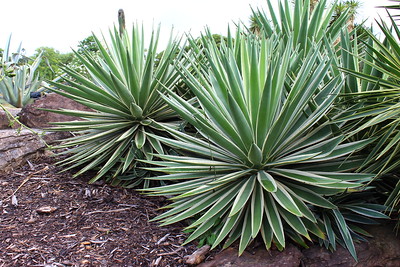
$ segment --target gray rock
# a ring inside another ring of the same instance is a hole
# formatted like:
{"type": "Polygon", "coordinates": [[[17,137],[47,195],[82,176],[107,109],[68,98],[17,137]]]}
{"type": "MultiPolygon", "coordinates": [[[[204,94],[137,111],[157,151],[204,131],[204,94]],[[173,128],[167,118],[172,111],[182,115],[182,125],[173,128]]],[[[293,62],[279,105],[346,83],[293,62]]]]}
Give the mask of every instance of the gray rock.
{"type": "Polygon", "coordinates": [[[53,133],[46,132],[42,133],[40,129],[35,129],[35,131],[41,134],[41,138],[37,135],[26,129],[19,131],[11,129],[7,130],[0,130],[0,173],[10,173],[16,168],[26,163],[27,160],[45,154],[46,143],[50,145],[54,143],[58,140],[64,139],[71,135],[67,132],[51,132],[53,133]]]}

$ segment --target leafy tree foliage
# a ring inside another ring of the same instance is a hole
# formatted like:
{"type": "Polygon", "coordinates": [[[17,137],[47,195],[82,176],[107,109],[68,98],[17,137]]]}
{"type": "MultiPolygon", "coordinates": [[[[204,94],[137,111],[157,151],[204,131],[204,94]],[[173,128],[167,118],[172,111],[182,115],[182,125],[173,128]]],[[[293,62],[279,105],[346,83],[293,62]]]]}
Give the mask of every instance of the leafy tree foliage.
{"type": "Polygon", "coordinates": [[[84,51],[95,53],[99,51],[99,49],[97,45],[93,35],[91,35],[79,42],[77,52],[81,54],[84,51]]]}
{"type": "MultiPolygon", "coordinates": [[[[57,50],[51,47],[41,47],[37,48],[32,60],[36,59],[39,54],[43,52],[42,56],[42,60],[39,66],[38,70],[39,74],[42,79],[52,80],[59,76],[63,73],[62,66],[67,66],[79,72],[84,72],[80,62],[74,53],[74,52],[65,53],[61,53],[57,50]]],[[[95,56],[99,50],[97,45],[93,36],[89,36],[78,43],[78,48],[76,52],[82,55],[84,50],[85,51],[93,56],[95,56]]],[[[85,72],[86,76],[88,74],[85,72]]]]}
{"type": "Polygon", "coordinates": [[[59,65],[67,65],[72,63],[74,59],[74,56],[72,52],[63,54],[57,50],[53,48],[49,47],[41,47],[37,48],[33,58],[37,58],[39,54],[43,52],[42,56],[42,60],[38,68],[38,71],[41,78],[44,79],[52,80],[63,73],[59,65]]]}

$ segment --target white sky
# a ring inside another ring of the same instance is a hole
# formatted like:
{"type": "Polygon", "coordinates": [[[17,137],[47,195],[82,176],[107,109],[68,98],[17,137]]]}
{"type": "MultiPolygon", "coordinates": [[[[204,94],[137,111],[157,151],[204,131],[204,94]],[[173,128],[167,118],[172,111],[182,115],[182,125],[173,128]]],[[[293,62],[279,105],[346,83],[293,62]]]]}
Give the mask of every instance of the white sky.
{"type": "MultiPolygon", "coordinates": [[[[189,31],[195,36],[208,25],[213,33],[226,34],[228,23],[241,20],[247,24],[251,13],[250,6],[262,8],[266,7],[266,0],[204,0],[200,1],[186,0],[66,0],[20,0],[16,1],[4,0],[1,2],[0,47],[4,48],[7,38],[12,32],[12,51],[14,51],[21,41],[28,55],[32,55],[36,48],[43,46],[52,47],[63,53],[71,52],[71,47],[76,48],[78,42],[89,36],[94,31],[97,35],[101,32],[107,33],[108,29],[117,23],[117,13],[120,8],[124,9],[127,27],[136,22],[143,23],[146,29],[145,34],[150,34],[151,26],[161,24],[161,35],[165,40],[169,35],[172,25],[176,34],[182,34],[189,31]]],[[[362,5],[357,18],[361,19],[376,18],[378,10],[385,17],[383,10],[374,9],[374,6],[391,3],[387,0],[359,0],[362,5]]]]}

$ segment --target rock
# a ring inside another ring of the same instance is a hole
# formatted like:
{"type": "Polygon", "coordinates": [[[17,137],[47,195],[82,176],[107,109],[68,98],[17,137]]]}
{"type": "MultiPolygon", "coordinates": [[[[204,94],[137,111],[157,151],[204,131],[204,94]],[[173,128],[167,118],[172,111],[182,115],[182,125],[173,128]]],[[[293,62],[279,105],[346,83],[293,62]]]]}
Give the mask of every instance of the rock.
{"type": "Polygon", "coordinates": [[[350,266],[355,266],[357,263],[346,249],[338,245],[336,251],[332,252],[323,247],[317,245],[311,247],[308,249],[303,251],[304,256],[302,261],[305,266],[310,267],[315,267],[319,266],[323,267],[332,266],[341,266],[345,267],[350,266]]]}
{"type": "Polygon", "coordinates": [[[35,131],[42,134],[41,138],[37,135],[26,129],[19,131],[11,129],[7,130],[0,130],[0,173],[8,173],[13,171],[13,169],[26,163],[26,160],[37,157],[46,152],[46,147],[44,141],[48,144],[53,144],[59,140],[65,139],[71,135],[67,132],[43,132],[37,129],[35,131]]]}
{"type": "MultiPolygon", "coordinates": [[[[8,114],[2,109],[0,107],[0,129],[7,129],[14,128],[14,129],[19,127],[19,124],[15,122],[13,125],[10,125],[10,122],[8,114]]],[[[22,109],[16,108],[6,108],[9,113],[11,113],[12,116],[16,117],[17,115],[21,110],[22,109]]]]}
{"type": "Polygon", "coordinates": [[[203,246],[194,252],[190,255],[186,256],[185,259],[186,264],[192,265],[196,265],[201,263],[205,258],[206,254],[209,252],[210,248],[210,246],[208,245],[204,245],[206,246],[203,246]]]}
{"type": "Polygon", "coordinates": [[[200,264],[199,267],[249,267],[247,266],[256,267],[274,267],[279,266],[292,267],[296,267],[300,266],[302,255],[301,251],[298,248],[291,244],[289,244],[284,251],[280,252],[276,250],[272,250],[268,251],[263,247],[259,247],[255,249],[252,253],[245,251],[239,258],[237,249],[232,248],[228,248],[224,250],[215,256],[214,260],[200,264]]]}
{"type": "Polygon", "coordinates": [[[46,111],[39,109],[52,109],[56,110],[61,109],[66,109],[86,111],[91,111],[91,109],[81,104],[66,97],[59,95],[55,93],[50,93],[41,98],[37,99],[34,103],[26,105],[19,114],[20,122],[31,128],[47,128],[53,126],[48,122],[59,122],[68,121],[79,120],[79,118],[55,113],[46,111]]]}
{"type": "Polygon", "coordinates": [[[368,242],[360,242],[355,244],[358,258],[358,262],[354,260],[348,251],[344,248],[338,245],[337,250],[332,252],[316,244],[307,249],[302,250],[291,244],[287,245],[285,250],[281,252],[274,250],[266,251],[263,247],[259,247],[250,253],[249,249],[244,252],[242,256],[238,257],[238,251],[233,248],[229,248],[217,254],[213,260],[197,265],[200,267],[239,267],[243,266],[260,267],[290,266],[323,267],[395,267],[400,266],[400,236],[396,236],[394,228],[395,224],[388,224],[384,225],[372,226],[366,229],[369,233],[373,235],[373,238],[368,238],[368,242]]]}
{"type": "Polygon", "coordinates": [[[40,206],[37,210],[36,208],[36,212],[39,214],[48,214],[52,213],[58,209],[57,207],[45,206],[41,207],[40,206]]]}
{"type": "Polygon", "coordinates": [[[338,266],[345,267],[349,266],[375,267],[380,266],[391,267],[400,266],[400,236],[396,236],[393,224],[389,224],[385,225],[375,226],[369,228],[368,231],[374,237],[369,239],[369,242],[361,242],[355,244],[358,258],[358,262],[355,261],[347,250],[342,247],[337,247],[337,250],[332,253],[324,248],[318,246],[314,246],[303,251],[304,258],[303,259],[303,264],[308,267],[329,267],[338,266]]]}

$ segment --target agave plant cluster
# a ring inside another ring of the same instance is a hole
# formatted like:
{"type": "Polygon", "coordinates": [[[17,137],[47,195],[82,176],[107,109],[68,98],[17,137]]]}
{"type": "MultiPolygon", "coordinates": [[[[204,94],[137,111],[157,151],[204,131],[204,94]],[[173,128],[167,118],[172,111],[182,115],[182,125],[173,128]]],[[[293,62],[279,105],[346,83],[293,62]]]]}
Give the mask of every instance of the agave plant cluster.
{"type": "MultiPolygon", "coordinates": [[[[398,176],[390,174],[398,173],[400,166],[400,128],[399,124],[400,112],[399,105],[400,93],[399,89],[400,75],[400,30],[395,19],[396,16],[387,11],[390,21],[389,26],[383,19],[377,23],[380,30],[383,34],[383,39],[378,39],[372,31],[365,31],[369,38],[364,42],[365,48],[364,55],[352,54],[348,59],[354,63],[343,67],[343,71],[356,83],[355,90],[346,92],[345,96],[352,103],[347,107],[348,111],[338,116],[338,121],[344,122],[352,139],[360,139],[366,136],[376,138],[368,150],[368,155],[360,168],[363,171],[379,173],[376,185],[389,194],[385,204],[390,206],[395,213],[400,207],[400,181],[398,176]]],[[[398,5],[388,5],[387,10],[396,10],[400,9],[398,5]]],[[[392,2],[399,2],[398,0],[392,2]]]]}
{"type": "MultiPolygon", "coordinates": [[[[198,41],[188,37],[189,49],[183,49],[172,38],[164,51],[157,56],[158,32],[152,34],[149,46],[145,47],[143,31],[135,24],[131,33],[110,31],[110,40],[101,40],[94,36],[100,52],[98,58],[89,53],[76,54],[90,75],[89,79],[69,68],[64,69],[69,76],[61,83],[51,83],[59,88],[57,92],[91,108],[90,112],[63,110],[55,112],[84,118],[79,121],[58,123],[53,130],[72,131],[77,134],[60,145],[68,156],[62,163],[67,169],[81,167],[76,176],[94,168],[98,172],[93,181],[105,176],[110,181],[132,187],[145,182],[143,193],[171,197],[170,209],[154,219],[166,225],[185,220],[190,222],[186,230],[191,233],[186,242],[206,238],[214,249],[224,241],[224,248],[238,240],[240,254],[255,238],[262,238],[268,250],[273,244],[282,250],[289,238],[304,246],[315,240],[334,250],[338,244],[346,247],[356,259],[354,241],[367,233],[358,225],[389,217],[383,214],[385,206],[369,201],[375,197],[373,177],[388,166],[378,165],[377,159],[398,156],[398,115],[393,114],[396,109],[395,89],[381,90],[381,80],[386,88],[393,88],[397,81],[395,77],[380,79],[391,72],[392,62],[379,63],[389,52],[373,44],[379,42],[371,35],[367,41],[358,42],[356,30],[349,33],[345,23],[351,15],[348,11],[332,21],[333,9],[325,9],[326,1],[322,0],[310,12],[310,0],[296,0],[292,6],[286,1],[279,6],[279,17],[274,15],[271,2],[267,1],[269,12],[253,10],[259,29],[255,34],[238,26],[217,44],[208,29],[198,41]],[[377,126],[389,121],[385,129],[377,126]],[[182,92],[182,82],[188,92],[182,92]]],[[[397,51],[393,43],[389,51],[397,51]]],[[[396,162],[389,171],[396,170],[396,162]]]]}
{"type": "Polygon", "coordinates": [[[15,107],[20,108],[31,102],[32,102],[31,93],[35,92],[39,93],[45,90],[45,83],[41,80],[36,71],[40,63],[43,54],[39,54],[35,60],[30,65],[28,62],[29,58],[26,57],[20,44],[16,52],[12,54],[10,51],[11,35],[0,58],[0,71],[3,75],[2,79],[0,79],[0,97],[15,107]]]}

